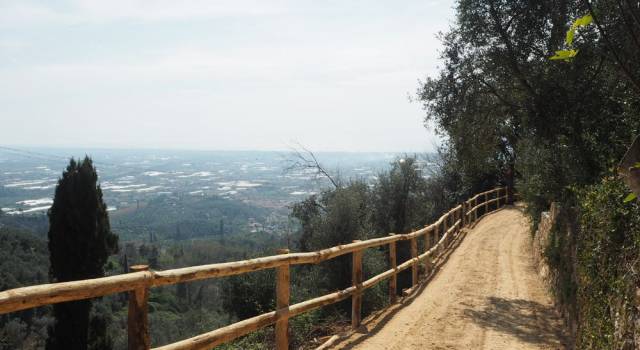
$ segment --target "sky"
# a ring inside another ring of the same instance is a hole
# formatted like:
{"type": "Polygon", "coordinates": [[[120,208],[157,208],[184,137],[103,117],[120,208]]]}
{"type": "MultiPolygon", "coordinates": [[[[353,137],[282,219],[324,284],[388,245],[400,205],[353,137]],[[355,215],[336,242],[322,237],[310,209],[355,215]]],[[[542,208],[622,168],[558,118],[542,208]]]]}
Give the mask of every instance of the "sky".
{"type": "Polygon", "coordinates": [[[284,150],[298,143],[314,151],[424,152],[433,150],[438,141],[431,128],[424,128],[425,112],[419,102],[413,102],[420,81],[437,73],[440,43],[436,36],[439,31],[446,31],[453,19],[453,0],[442,1],[254,0],[81,0],[59,1],[0,0],[0,145],[23,146],[235,150],[284,150]]]}

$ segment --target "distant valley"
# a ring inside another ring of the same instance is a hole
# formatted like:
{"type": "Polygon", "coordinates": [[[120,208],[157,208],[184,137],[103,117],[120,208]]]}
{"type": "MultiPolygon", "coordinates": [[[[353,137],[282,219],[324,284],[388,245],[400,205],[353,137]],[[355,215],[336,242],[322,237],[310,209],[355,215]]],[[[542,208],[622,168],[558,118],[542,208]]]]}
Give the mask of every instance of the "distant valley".
{"type": "MultiPolygon", "coordinates": [[[[44,217],[52,202],[57,180],[72,154],[77,158],[89,154],[95,161],[104,198],[110,212],[112,228],[125,240],[143,240],[184,239],[228,234],[265,232],[275,234],[283,234],[291,231],[288,206],[331,185],[326,178],[316,176],[314,170],[295,168],[289,169],[293,156],[287,152],[213,151],[97,150],[80,151],[68,149],[0,149],[0,207],[6,220],[28,222],[42,230],[44,217]]],[[[318,158],[326,168],[344,178],[356,178],[368,181],[374,180],[377,173],[389,167],[389,162],[399,155],[391,153],[320,153],[318,158]]]]}

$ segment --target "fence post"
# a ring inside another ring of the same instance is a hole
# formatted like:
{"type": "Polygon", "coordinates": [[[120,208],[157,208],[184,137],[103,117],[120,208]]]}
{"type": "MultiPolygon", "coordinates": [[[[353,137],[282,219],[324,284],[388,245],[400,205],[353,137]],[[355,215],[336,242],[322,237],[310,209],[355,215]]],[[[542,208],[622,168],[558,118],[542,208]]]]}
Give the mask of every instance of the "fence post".
{"type": "MultiPolygon", "coordinates": [[[[290,268],[289,264],[287,264],[276,267],[276,310],[277,320],[275,326],[276,350],[286,350],[289,348],[288,333],[288,320],[290,296],[290,268]]],[[[279,249],[276,254],[289,254],[289,249],[279,249]]]]}
{"type": "MultiPolygon", "coordinates": [[[[149,288],[144,286],[128,292],[128,350],[146,350],[150,349],[150,343],[148,321],[148,304],[149,288]]],[[[130,271],[133,272],[148,271],[148,265],[134,265],[130,267],[130,271]]]]}
{"type": "Polygon", "coordinates": [[[439,239],[439,225],[435,224],[431,239],[432,241],[431,247],[432,245],[432,247],[436,245],[438,243],[439,239]]]}
{"type": "MultiPolygon", "coordinates": [[[[362,287],[363,274],[362,269],[362,250],[357,250],[352,253],[352,285],[356,287],[356,291],[352,296],[352,328],[356,329],[360,326],[361,318],[362,287]]],[[[360,242],[359,240],[355,240],[352,242],[360,242]]]]}
{"type": "Polygon", "coordinates": [[[496,198],[497,198],[496,205],[496,210],[500,208],[500,196],[501,198],[500,194],[501,188],[498,188],[496,198]]]}
{"type": "Polygon", "coordinates": [[[466,201],[463,201],[461,205],[461,221],[462,219],[461,225],[462,227],[466,227],[466,211],[465,209],[466,205],[466,201]]]}
{"type": "MultiPolygon", "coordinates": [[[[431,245],[430,240],[430,238],[432,234],[432,230],[430,230],[425,233],[425,237],[424,242],[425,247],[424,251],[425,253],[429,251],[431,245]]],[[[431,269],[431,263],[430,256],[427,256],[425,260],[425,276],[428,276],[431,269]]]]}
{"type": "MultiPolygon", "coordinates": [[[[440,239],[439,236],[439,229],[440,225],[436,223],[434,226],[434,229],[433,238],[435,242],[432,244],[437,245],[440,239]]],[[[437,249],[437,254],[439,254],[441,252],[441,246],[439,246],[440,248],[437,249]]]]}
{"type": "Polygon", "coordinates": [[[489,201],[488,196],[489,196],[488,193],[485,192],[485,196],[484,194],[485,200],[484,204],[485,208],[485,214],[488,214],[489,210],[488,212],[488,199],[489,201]]]}
{"type": "MultiPolygon", "coordinates": [[[[443,230],[442,234],[443,236],[447,235],[448,230],[448,226],[449,214],[446,214],[443,221],[443,230]]],[[[442,242],[446,245],[444,246],[448,246],[449,236],[447,236],[447,238],[442,242]]]]}
{"type": "Polygon", "coordinates": [[[450,216],[450,227],[453,228],[451,238],[450,236],[450,241],[452,240],[456,233],[456,225],[455,227],[456,219],[456,211],[454,210],[450,216]]]}
{"type": "Polygon", "coordinates": [[[509,203],[508,200],[509,198],[508,193],[508,189],[505,185],[504,190],[504,201],[503,206],[507,205],[509,203]]]}
{"type": "Polygon", "coordinates": [[[449,236],[449,244],[451,244],[451,243],[457,234],[457,228],[455,224],[456,224],[457,219],[456,214],[457,216],[455,209],[451,215],[451,219],[450,226],[452,229],[452,234],[453,235],[449,236]]]}
{"type": "MultiPolygon", "coordinates": [[[[397,271],[390,277],[389,286],[389,301],[392,305],[397,299],[397,271]]],[[[389,243],[389,253],[390,269],[396,270],[397,266],[396,257],[396,241],[389,243]]],[[[396,234],[390,233],[391,237],[396,234]]]]}
{"type": "Polygon", "coordinates": [[[471,207],[471,205],[468,200],[466,201],[465,202],[465,209],[463,215],[465,216],[465,220],[466,226],[469,226],[471,223],[471,217],[468,213],[468,212],[471,207]]]}
{"type": "Polygon", "coordinates": [[[474,224],[477,220],[477,197],[475,197],[474,200],[474,211],[473,209],[474,213],[473,213],[474,215],[474,224]]]}
{"type": "Polygon", "coordinates": [[[425,232],[424,240],[424,244],[425,252],[426,252],[430,249],[431,243],[430,238],[432,230],[427,230],[429,231],[425,232]]]}
{"type": "Polygon", "coordinates": [[[415,237],[410,240],[411,257],[412,259],[416,259],[412,264],[411,271],[412,269],[412,287],[417,285],[418,281],[418,262],[416,258],[417,258],[418,255],[417,240],[415,237]]]}

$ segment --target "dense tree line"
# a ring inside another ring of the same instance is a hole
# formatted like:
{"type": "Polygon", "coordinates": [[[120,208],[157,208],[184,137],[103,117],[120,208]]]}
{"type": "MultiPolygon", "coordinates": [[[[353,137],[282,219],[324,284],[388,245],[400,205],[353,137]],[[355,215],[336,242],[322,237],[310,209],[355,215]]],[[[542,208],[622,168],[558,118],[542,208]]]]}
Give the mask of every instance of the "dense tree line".
{"type": "Polygon", "coordinates": [[[637,63],[640,56],[640,4],[636,1],[590,1],[458,0],[456,4],[456,22],[441,37],[444,47],[441,56],[443,65],[438,76],[424,81],[418,93],[427,113],[426,121],[433,122],[446,141],[442,151],[459,172],[458,192],[469,193],[484,189],[501,179],[509,184],[514,177],[518,193],[526,203],[534,229],[542,213],[553,200],[575,210],[565,210],[567,218],[555,228],[547,253],[556,278],[554,288],[560,302],[571,304],[572,320],[579,320],[576,340],[578,348],[636,348],[634,336],[639,330],[631,324],[640,317],[628,301],[633,298],[629,288],[621,286],[637,285],[640,280],[637,270],[640,253],[627,247],[637,247],[640,236],[636,223],[639,214],[637,202],[623,203],[624,187],[613,171],[629,145],[640,132],[640,67],[637,63]],[[555,51],[574,49],[574,57],[564,60],[550,60],[555,51]],[[589,16],[589,25],[573,26],[574,20],[589,16]],[[571,42],[567,32],[574,34],[571,42]]]}
{"type": "MultiPolygon", "coordinates": [[[[295,251],[313,251],[362,240],[385,236],[391,233],[406,233],[432,222],[462,199],[463,194],[456,191],[459,180],[452,173],[450,161],[441,156],[428,158],[437,164],[427,169],[425,160],[410,156],[395,159],[387,171],[380,172],[373,181],[366,182],[359,179],[344,179],[334,176],[334,186],[293,205],[291,215],[299,224],[299,230],[290,248],[295,251]]],[[[275,279],[272,271],[262,271],[231,278],[224,284],[225,308],[239,318],[250,317],[275,309],[275,279]]],[[[351,256],[346,255],[315,265],[296,266],[291,273],[292,302],[300,302],[351,286],[351,256]]],[[[350,299],[340,303],[322,308],[292,320],[292,345],[297,347],[307,343],[309,338],[326,335],[336,325],[348,323],[350,316],[350,299]]],[[[363,267],[365,279],[388,270],[388,251],[386,246],[375,249],[367,249],[363,258],[363,267]]],[[[366,291],[363,300],[363,315],[386,306],[388,302],[388,285],[384,282],[366,291]]],[[[255,335],[238,341],[240,345],[259,344],[266,349],[273,340],[271,333],[260,332],[260,338],[255,335]]],[[[397,254],[398,264],[406,261],[410,255],[408,245],[398,243],[397,254]]],[[[410,274],[401,274],[398,278],[398,293],[410,286],[410,274]]]]}

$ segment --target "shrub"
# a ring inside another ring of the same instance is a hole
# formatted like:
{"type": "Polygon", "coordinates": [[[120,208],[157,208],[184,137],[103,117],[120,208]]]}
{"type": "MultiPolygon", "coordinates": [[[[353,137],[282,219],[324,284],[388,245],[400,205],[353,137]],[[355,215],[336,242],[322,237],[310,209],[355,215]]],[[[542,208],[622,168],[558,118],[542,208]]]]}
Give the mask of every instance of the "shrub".
{"type": "Polygon", "coordinates": [[[634,305],[634,300],[636,289],[640,282],[640,207],[637,201],[630,203],[623,203],[623,199],[629,191],[617,177],[609,176],[600,183],[586,188],[578,194],[581,216],[580,220],[582,232],[578,240],[578,264],[577,268],[578,280],[578,301],[580,325],[578,332],[577,347],[587,349],[617,349],[638,348],[639,344],[634,344],[635,323],[639,320],[640,316],[634,305]]]}

